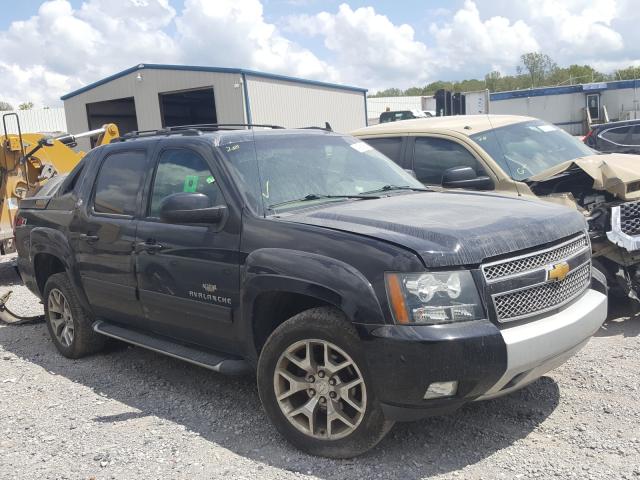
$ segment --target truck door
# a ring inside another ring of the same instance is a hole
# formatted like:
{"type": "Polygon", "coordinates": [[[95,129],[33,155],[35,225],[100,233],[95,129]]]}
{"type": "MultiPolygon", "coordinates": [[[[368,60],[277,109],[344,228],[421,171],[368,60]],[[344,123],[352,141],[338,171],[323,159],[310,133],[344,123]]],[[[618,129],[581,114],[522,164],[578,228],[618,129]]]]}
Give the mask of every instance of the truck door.
{"type": "Polygon", "coordinates": [[[212,149],[207,145],[195,145],[190,148],[177,148],[169,144],[159,149],[153,178],[148,187],[146,210],[138,226],[136,244],[136,265],[140,299],[151,329],[159,334],[232,353],[232,311],[239,303],[239,269],[240,215],[230,207],[225,222],[217,225],[164,223],[159,218],[160,205],[167,196],[180,192],[192,192],[203,193],[209,197],[211,206],[227,205],[212,156],[212,149]]]}
{"type": "Polygon", "coordinates": [[[110,151],[102,161],[93,185],[86,185],[84,197],[86,201],[70,225],[70,234],[83,287],[96,316],[135,327],[143,327],[145,321],[137,295],[133,252],[137,222],[135,216],[142,199],[141,191],[146,173],[149,169],[147,164],[149,156],[145,148],[118,148],[110,151]]]}

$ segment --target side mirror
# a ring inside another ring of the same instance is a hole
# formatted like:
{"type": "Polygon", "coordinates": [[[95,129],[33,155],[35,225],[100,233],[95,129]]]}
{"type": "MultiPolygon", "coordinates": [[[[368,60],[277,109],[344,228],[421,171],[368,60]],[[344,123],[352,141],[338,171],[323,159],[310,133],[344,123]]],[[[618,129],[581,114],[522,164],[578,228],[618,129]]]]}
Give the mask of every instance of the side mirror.
{"type": "Polygon", "coordinates": [[[494,188],[494,184],[492,180],[489,176],[478,176],[473,168],[466,166],[454,167],[444,171],[442,179],[442,186],[445,188],[461,188],[481,190],[491,190],[494,188]]]}
{"type": "Polygon", "coordinates": [[[213,224],[221,222],[225,215],[227,206],[212,206],[209,197],[201,193],[195,193],[181,192],[169,196],[164,199],[160,206],[160,219],[165,222],[170,223],[178,223],[195,224],[199,223],[213,224]]]}

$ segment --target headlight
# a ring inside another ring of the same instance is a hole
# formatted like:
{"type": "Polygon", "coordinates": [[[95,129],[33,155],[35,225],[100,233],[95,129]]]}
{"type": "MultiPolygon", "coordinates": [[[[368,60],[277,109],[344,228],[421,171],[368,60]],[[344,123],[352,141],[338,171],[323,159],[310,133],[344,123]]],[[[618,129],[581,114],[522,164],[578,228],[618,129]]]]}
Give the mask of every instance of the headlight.
{"type": "Polygon", "coordinates": [[[475,283],[470,272],[465,270],[445,272],[429,272],[413,274],[389,273],[385,274],[385,281],[388,298],[396,323],[405,324],[437,324],[475,320],[483,317],[483,311],[475,283]]]}

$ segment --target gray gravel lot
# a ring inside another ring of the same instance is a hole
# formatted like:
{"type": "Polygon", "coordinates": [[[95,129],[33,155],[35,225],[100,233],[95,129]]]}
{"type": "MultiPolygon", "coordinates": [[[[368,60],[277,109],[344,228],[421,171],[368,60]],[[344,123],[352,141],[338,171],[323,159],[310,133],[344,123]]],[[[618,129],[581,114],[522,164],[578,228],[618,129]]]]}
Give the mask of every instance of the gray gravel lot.
{"type": "MultiPolygon", "coordinates": [[[[262,412],[253,378],[231,378],[141,349],[115,344],[102,354],[75,361],[63,358],[55,351],[44,325],[0,326],[0,479],[94,478],[99,479],[302,478],[337,479],[383,478],[397,479],[442,478],[565,478],[640,479],[640,317],[631,315],[619,306],[596,337],[574,359],[528,387],[505,398],[469,405],[454,414],[396,426],[377,448],[362,457],[344,462],[311,457],[293,449],[279,437],[262,412]]],[[[9,305],[20,313],[37,313],[42,307],[20,282],[6,259],[0,263],[0,295],[9,289],[15,291],[9,305]]]]}

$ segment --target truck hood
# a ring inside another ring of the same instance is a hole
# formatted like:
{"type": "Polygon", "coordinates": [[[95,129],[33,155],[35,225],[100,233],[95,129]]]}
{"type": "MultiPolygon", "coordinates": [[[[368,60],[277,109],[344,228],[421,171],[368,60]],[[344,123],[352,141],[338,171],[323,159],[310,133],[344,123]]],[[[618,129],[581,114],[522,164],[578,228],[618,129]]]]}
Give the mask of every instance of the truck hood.
{"type": "Polygon", "coordinates": [[[358,200],[282,215],[282,220],[334,229],[376,238],[408,248],[417,253],[428,267],[480,264],[486,259],[537,246],[569,236],[586,229],[585,218],[574,210],[533,199],[522,199],[493,194],[470,192],[449,192],[445,191],[408,194],[373,200],[358,200]]]}
{"type": "Polygon", "coordinates": [[[527,181],[543,182],[574,167],[578,167],[588,174],[594,181],[593,186],[594,190],[604,190],[624,200],[640,199],[640,155],[620,154],[599,154],[579,158],[565,162],[544,171],[537,175],[530,177],[527,181]]]}

